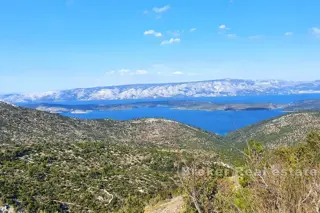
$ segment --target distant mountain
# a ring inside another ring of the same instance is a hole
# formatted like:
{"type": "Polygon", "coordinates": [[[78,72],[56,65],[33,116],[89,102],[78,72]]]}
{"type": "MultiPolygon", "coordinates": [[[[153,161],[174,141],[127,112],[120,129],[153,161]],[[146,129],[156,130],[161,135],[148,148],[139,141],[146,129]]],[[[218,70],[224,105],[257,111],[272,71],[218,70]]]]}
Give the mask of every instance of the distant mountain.
{"type": "Polygon", "coordinates": [[[320,81],[301,82],[276,80],[250,80],[228,79],[222,79],[220,80],[216,80],[193,82],[177,83],[155,84],[128,85],[120,86],[113,86],[75,89],[59,91],[52,91],[41,93],[17,94],[0,95],[0,100],[11,102],[28,102],[39,101],[43,102],[50,101],[77,101],[100,100],[112,100],[135,99],[165,98],[180,97],[205,97],[228,96],[279,94],[320,93],[320,81]]]}

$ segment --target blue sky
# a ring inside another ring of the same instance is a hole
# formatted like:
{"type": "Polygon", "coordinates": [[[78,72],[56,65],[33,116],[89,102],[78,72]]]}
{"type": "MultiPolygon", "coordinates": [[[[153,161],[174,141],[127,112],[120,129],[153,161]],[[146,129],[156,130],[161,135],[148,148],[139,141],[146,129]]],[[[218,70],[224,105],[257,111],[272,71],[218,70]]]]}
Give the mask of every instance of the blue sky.
{"type": "Polygon", "coordinates": [[[306,80],[320,79],[320,0],[203,0],[169,0],[165,1],[155,0],[44,0],[1,0],[0,8],[0,93],[23,92],[37,92],[70,88],[142,83],[168,82],[202,80],[225,78],[306,80]]]}

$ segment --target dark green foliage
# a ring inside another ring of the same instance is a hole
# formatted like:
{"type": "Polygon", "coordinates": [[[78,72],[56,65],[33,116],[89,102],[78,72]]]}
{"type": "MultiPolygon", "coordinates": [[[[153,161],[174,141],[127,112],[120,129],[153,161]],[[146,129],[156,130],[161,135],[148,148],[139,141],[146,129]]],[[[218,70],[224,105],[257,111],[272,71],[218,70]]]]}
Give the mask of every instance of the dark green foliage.
{"type": "Polygon", "coordinates": [[[33,212],[44,210],[51,212],[57,211],[61,212],[67,209],[72,212],[86,211],[90,210],[96,212],[111,212],[123,208],[129,210],[125,212],[141,212],[149,199],[156,196],[163,190],[167,193],[176,187],[173,181],[176,174],[174,163],[178,158],[178,154],[169,150],[159,150],[134,146],[118,145],[100,142],[90,143],[82,142],[80,143],[60,144],[48,143],[25,146],[3,146],[0,155],[1,162],[0,173],[0,198],[6,203],[33,212]]]}

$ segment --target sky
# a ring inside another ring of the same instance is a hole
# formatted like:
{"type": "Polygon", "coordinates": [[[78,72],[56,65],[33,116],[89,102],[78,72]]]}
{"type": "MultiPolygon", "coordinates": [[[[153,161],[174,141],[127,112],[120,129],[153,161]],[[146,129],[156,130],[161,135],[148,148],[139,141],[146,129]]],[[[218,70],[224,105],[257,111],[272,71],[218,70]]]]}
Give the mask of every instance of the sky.
{"type": "Polygon", "coordinates": [[[208,80],[226,78],[255,79],[320,80],[320,0],[184,0],[52,0],[0,0],[0,94],[12,93],[39,92],[74,88],[129,84],[174,82],[208,80]]]}

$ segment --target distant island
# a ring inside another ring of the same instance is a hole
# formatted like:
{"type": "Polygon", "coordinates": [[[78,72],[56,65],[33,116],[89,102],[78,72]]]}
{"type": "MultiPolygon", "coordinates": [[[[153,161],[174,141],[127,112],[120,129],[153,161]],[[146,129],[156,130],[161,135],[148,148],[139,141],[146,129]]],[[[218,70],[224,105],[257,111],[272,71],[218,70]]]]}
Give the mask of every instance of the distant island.
{"type": "Polygon", "coordinates": [[[316,110],[320,110],[320,102],[319,98],[314,100],[309,100],[301,101],[290,104],[259,103],[219,103],[207,102],[188,100],[179,100],[157,101],[136,102],[132,103],[112,104],[83,104],[71,105],[50,103],[32,104],[25,105],[25,107],[53,113],[71,113],[75,114],[84,113],[88,113],[94,111],[104,111],[125,110],[129,110],[139,108],[156,108],[163,107],[175,109],[180,110],[192,110],[215,111],[230,111],[253,110],[271,110],[280,109],[284,111],[299,111],[316,110]]]}

